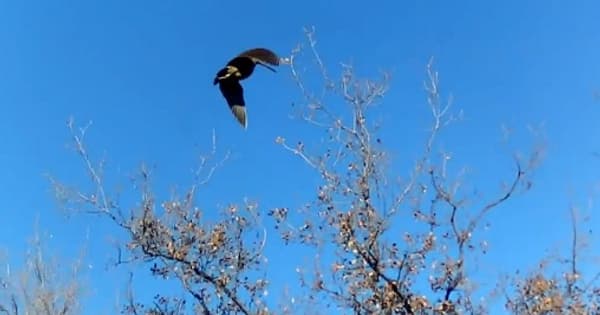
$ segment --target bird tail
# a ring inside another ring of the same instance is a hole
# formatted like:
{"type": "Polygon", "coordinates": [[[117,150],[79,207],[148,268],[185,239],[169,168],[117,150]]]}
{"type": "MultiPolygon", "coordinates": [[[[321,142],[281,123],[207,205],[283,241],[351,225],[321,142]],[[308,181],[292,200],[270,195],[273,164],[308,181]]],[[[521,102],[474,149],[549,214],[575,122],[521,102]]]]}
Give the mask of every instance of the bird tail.
{"type": "Polygon", "coordinates": [[[235,117],[238,121],[246,130],[247,126],[247,118],[245,106],[235,105],[231,106],[231,110],[235,117]]]}

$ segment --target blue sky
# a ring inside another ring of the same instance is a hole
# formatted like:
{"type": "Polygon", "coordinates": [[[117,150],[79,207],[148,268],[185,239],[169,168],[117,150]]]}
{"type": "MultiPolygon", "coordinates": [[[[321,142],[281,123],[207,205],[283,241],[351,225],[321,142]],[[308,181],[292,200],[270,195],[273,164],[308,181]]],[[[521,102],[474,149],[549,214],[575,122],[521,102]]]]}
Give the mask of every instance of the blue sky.
{"type": "MultiPolygon", "coordinates": [[[[568,206],[571,202],[585,206],[598,181],[600,160],[590,154],[600,150],[598,122],[600,101],[594,99],[594,91],[600,90],[600,35],[599,4],[594,1],[506,1],[500,2],[464,1],[460,4],[437,1],[313,1],[293,2],[267,1],[107,1],[5,1],[0,3],[0,135],[0,195],[3,227],[0,231],[0,245],[18,265],[37,217],[43,230],[53,235],[50,245],[61,258],[71,259],[85,243],[89,246],[88,262],[94,269],[89,275],[91,314],[108,314],[125,281],[123,270],[104,270],[104,264],[115,252],[110,245],[111,225],[86,216],[66,219],[57,212],[45,174],[49,172],[77,183],[84,179],[78,159],[65,147],[69,136],[64,123],[70,115],[80,122],[93,121],[88,142],[96,153],[107,153],[112,179],[121,180],[143,161],[157,166],[157,186],[167,197],[170,186],[188,184],[199,153],[208,150],[212,131],[217,131],[219,151],[231,150],[232,156],[200,196],[203,207],[214,208],[249,197],[259,201],[263,209],[284,205],[293,207],[310,198],[317,182],[301,162],[273,143],[278,135],[294,140],[311,135],[306,126],[288,117],[300,96],[285,67],[276,74],[260,70],[246,83],[249,123],[246,132],[237,125],[212,80],[214,74],[231,56],[247,48],[266,46],[285,56],[303,39],[302,27],[315,25],[319,48],[325,62],[337,73],[339,61],[352,62],[360,76],[375,77],[381,69],[392,72],[391,87],[382,106],[385,142],[396,161],[394,169],[405,173],[424,138],[429,117],[422,86],[427,60],[434,55],[445,95],[453,94],[456,108],[464,110],[465,119],[447,131],[437,145],[453,152],[459,166],[467,165],[472,169],[471,184],[492,193],[500,180],[510,175],[510,158],[500,146],[501,123],[515,129],[514,148],[527,149],[530,144],[526,126],[543,124],[548,146],[545,162],[535,175],[534,190],[513,200],[490,217],[494,225],[487,233],[492,249],[480,268],[489,275],[521,266],[526,270],[550,249],[568,244],[568,206]]],[[[288,281],[295,265],[283,264],[273,272],[277,287],[288,281]]],[[[276,241],[268,250],[272,254],[281,249],[276,241]]],[[[271,258],[271,266],[279,265],[276,257],[271,258]]],[[[589,225],[600,222],[597,214],[589,225]]]]}

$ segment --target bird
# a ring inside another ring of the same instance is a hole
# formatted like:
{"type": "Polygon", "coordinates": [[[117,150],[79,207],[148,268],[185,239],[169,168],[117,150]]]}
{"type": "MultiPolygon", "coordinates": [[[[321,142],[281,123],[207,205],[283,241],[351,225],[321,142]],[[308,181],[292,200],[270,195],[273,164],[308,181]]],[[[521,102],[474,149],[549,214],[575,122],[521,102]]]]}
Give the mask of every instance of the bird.
{"type": "Polygon", "coordinates": [[[246,130],[248,122],[244,97],[244,91],[240,81],[248,78],[254,71],[257,63],[276,73],[276,70],[271,66],[279,66],[280,62],[279,56],[271,50],[264,48],[254,48],[244,51],[227,62],[226,66],[220,69],[217,73],[213,81],[213,85],[219,84],[219,88],[228,105],[234,116],[246,130]]]}

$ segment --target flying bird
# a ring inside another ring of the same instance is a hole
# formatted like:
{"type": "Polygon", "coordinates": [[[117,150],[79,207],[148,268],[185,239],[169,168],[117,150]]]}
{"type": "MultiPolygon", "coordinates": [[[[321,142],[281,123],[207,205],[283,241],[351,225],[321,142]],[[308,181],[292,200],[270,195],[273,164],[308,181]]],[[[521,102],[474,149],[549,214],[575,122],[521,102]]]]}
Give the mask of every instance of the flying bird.
{"type": "Polygon", "coordinates": [[[243,88],[239,81],[246,79],[253,73],[257,63],[276,73],[274,68],[268,65],[277,66],[280,64],[280,58],[271,50],[263,48],[254,48],[241,53],[229,61],[226,66],[218,71],[213,81],[213,85],[219,84],[219,87],[222,94],[235,117],[244,128],[247,128],[247,117],[244,97],[243,92],[243,88]]]}

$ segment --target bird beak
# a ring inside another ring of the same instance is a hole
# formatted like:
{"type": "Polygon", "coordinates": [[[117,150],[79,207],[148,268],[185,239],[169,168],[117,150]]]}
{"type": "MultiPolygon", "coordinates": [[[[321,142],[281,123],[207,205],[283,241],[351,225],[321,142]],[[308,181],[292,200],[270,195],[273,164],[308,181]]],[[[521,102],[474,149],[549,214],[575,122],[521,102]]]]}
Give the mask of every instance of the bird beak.
{"type": "Polygon", "coordinates": [[[260,62],[258,63],[265,67],[274,72],[277,72],[275,69],[268,65],[262,62],[260,62]]]}

